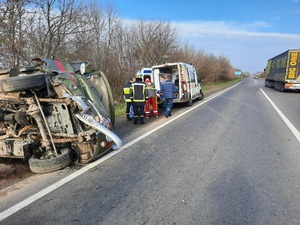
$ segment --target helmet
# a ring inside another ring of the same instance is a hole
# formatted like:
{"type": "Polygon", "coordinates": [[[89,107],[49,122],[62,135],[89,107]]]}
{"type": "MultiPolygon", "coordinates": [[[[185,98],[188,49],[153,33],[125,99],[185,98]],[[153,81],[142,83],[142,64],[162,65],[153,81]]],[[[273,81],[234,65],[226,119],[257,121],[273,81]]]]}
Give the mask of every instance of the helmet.
{"type": "Polygon", "coordinates": [[[142,79],[142,75],[141,71],[137,71],[136,75],[136,79],[142,79]]]}
{"type": "Polygon", "coordinates": [[[146,77],[145,82],[150,82],[150,80],[151,79],[147,78],[146,77]]]}

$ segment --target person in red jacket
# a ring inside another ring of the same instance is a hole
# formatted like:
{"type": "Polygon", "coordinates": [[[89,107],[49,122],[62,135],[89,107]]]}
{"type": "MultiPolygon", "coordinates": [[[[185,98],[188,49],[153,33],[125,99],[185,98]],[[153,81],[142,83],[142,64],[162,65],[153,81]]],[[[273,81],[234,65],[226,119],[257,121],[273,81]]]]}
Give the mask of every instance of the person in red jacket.
{"type": "Polygon", "coordinates": [[[145,117],[148,118],[151,116],[151,108],[152,106],[152,110],[155,117],[158,117],[158,113],[157,98],[157,94],[156,96],[157,91],[154,87],[153,82],[152,84],[149,78],[146,78],[145,83],[146,81],[146,96],[148,97],[146,101],[145,110],[145,117]]]}

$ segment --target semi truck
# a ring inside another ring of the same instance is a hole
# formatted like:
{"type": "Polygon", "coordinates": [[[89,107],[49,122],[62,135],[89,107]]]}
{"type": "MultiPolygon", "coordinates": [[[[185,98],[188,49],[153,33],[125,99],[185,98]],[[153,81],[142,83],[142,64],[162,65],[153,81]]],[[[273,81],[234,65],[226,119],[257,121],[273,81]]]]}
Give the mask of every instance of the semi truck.
{"type": "Polygon", "coordinates": [[[268,87],[273,88],[278,91],[293,90],[300,90],[300,49],[292,49],[284,52],[274,57],[269,59],[265,71],[266,78],[265,81],[265,86],[268,87]]]}

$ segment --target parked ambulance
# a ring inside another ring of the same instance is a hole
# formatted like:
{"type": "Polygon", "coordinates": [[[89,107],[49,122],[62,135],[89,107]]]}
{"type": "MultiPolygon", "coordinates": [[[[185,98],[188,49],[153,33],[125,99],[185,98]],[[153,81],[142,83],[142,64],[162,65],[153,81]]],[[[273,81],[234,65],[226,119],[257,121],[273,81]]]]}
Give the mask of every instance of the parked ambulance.
{"type": "Polygon", "coordinates": [[[166,77],[166,75],[170,75],[172,82],[176,85],[177,91],[175,94],[174,103],[187,103],[188,105],[192,105],[194,100],[202,100],[204,96],[202,91],[201,86],[198,80],[196,72],[195,67],[189,64],[181,62],[177,62],[175,63],[168,63],[160,65],[156,65],[152,67],[152,81],[155,85],[155,89],[159,90],[161,89],[160,80],[160,76],[166,77]]]}
{"type": "Polygon", "coordinates": [[[148,77],[150,80],[151,81],[153,81],[152,68],[146,67],[145,67],[141,69],[141,73],[143,77],[144,82],[148,77]]]}

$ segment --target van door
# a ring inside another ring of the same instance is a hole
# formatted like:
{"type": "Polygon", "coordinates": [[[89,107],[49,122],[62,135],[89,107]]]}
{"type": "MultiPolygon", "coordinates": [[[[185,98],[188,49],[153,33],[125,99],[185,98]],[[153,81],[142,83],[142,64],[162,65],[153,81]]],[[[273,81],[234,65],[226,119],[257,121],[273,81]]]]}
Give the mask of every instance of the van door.
{"type": "Polygon", "coordinates": [[[160,91],[161,89],[159,74],[160,72],[159,68],[154,68],[152,72],[153,79],[152,83],[153,81],[156,90],[160,91]]]}
{"type": "Polygon", "coordinates": [[[191,95],[191,98],[192,100],[196,98],[197,96],[197,80],[195,71],[194,67],[189,66],[188,68],[189,86],[190,91],[191,95]]]}

